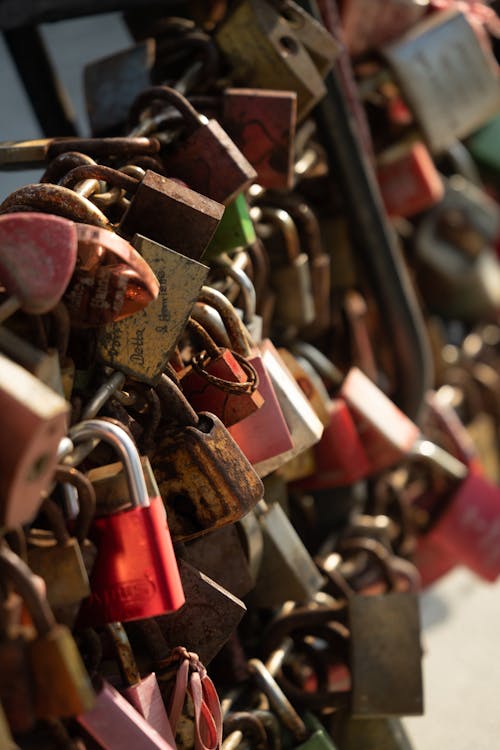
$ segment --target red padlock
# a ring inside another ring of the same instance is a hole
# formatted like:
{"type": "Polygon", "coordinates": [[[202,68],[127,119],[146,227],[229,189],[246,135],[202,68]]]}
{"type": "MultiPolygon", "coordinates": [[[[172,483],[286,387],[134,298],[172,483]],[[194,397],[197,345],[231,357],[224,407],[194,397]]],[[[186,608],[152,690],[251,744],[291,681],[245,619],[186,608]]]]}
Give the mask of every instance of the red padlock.
{"type": "Polygon", "coordinates": [[[330,424],[325,427],[322,438],[313,448],[316,468],[315,473],[293,484],[307,491],[325,489],[352,484],[368,476],[370,472],[370,463],[350,412],[344,400],[339,398],[331,400],[330,409],[330,424]]]}
{"type": "Polygon", "coordinates": [[[370,474],[375,474],[402,460],[411,453],[420,435],[420,429],[358,368],[353,367],[346,376],[338,393],[348,406],[355,423],[371,467],[370,474]]]}
{"type": "Polygon", "coordinates": [[[26,212],[0,215],[0,280],[11,296],[0,306],[0,322],[20,308],[31,314],[43,314],[54,308],[61,298],[69,282],[75,266],[77,250],[77,240],[75,224],[67,219],[42,213],[26,212]]]}
{"type": "Polygon", "coordinates": [[[202,352],[192,357],[188,368],[180,374],[182,390],[196,411],[208,411],[219,417],[225,426],[229,427],[247,417],[263,405],[264,400],[258,389],[258,377],[254,368],[244,357],[226,348],[219,348],[202,326],[192,319],[188,323],[188,329],[193,336],[201,341],[202,352]]]}
{"type": "Polygon", "coordinates": [[[162,500],[160,496],[149,498],[139,455],[132,440],[120,426],[96,418],[73,426],[68,434],[73,443],[98,438],[110,443],[117,449],[124,467],[133,508],[94,518],[89,535],[99,549],[90,580],[92,593],[82,604],[78,620],[82,625],[99,626],[111,622],[128,621],[153,617],[177,610],[184,604],[185,600],[162,500]]]}
{"type": "Polygon", "coordinates": [[[294,447],[293,442],[269,375],[264,364],[262,356],[256,347],[250,348],[247,332],[244,325],[225,296],[216,290],[204,286],[200,300],[205,304],[214,307],[221,316],[233,350],[248,359],[256,371],[259,379],[259,390],[265,403],[255,412],[229,429],[230,434],[250,462],[255,465],[263,461],[276,459],[272,471],[284,462],[279,458],[294,447]]]}
{"type": "Polygon", "coordinates": [[[465,565],[483,579],[494,582],[500,574],[500,488],[473,471],[469,471],[467,477],[462,481],[446,506],[421,542],[419,556],[426,555],[426,548],[443,549],[443,559],[455,560],[455,564],[465,565]]]}
{"type": "Polygon", "coordinates": [[[377,160],[377,177],[383,200],[389,216],[410,217],[433,206],[440,201],[444,194],[444,183],[437,170],[430,154],[426,146],[419,142],[408,144],[403,142],[392,147],[379,156],[377,160]]]}

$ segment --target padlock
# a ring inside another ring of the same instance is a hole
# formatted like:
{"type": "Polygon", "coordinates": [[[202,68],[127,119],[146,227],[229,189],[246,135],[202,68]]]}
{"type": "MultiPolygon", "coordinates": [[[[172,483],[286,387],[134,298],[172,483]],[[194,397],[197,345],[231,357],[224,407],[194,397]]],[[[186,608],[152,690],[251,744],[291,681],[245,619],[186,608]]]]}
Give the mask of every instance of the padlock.
{"type": "Polygon", "coordinates": [[[471,470],[452,495],[445,507],[433,521],[429,530],[420,541],[418,556],[426,556],[427,545],[444,549],[444,560],[453,559],[457,562],[465,565],[478,575],[488,581],[495,581],[500,574],[500,559],[498,539],[500,532],[500,490],[484,477],[471,470]]]}
{"type": "Polygon", "coordinates": [[[19,750],[18,746],[15,742],[13,738],[3,709],[0,704],[0,746],[6,750],[19,750]]]}
{"type": "Polygon", "coordinates": [[[1,454],[0,489],[0,525],[10,528],[30,522],[36,513],[42,500],[42,492],[48,488],[57,459],[57,453],[60,440],[65,436],[68,416],[68,405],[65,400],[27,371],[0,354],[0,404],[3,416],[3,441],[1,454]]]}
{"type": "Polygon", "coordinates": [[[328,329],[331,323],[331,305],[330,301],[331,279],[331,270],[330,255],[324,251],[318,219],[310,206],[302,199],[292,193],[286,194],[271,195],[269,199],[272,204],[288,212],[296,224],[302,248],[307,254],[309,258],[310,275],[315,314],[314,320],[310,322],[302,332],[308,339],[315,338],[328,329]]]}
{"type": "Polygon", "coordinates": [[[263,406],[264,400],[258,389],[258,375],[251,364],[232,350],[219,348],[204,329],[194,321],[189,321],[188,329],[193,339],[197,340],[200,351],[192,356],[188,365],[180,374],[181,387],[194,409],[198,411],[204,409],[216,415],[227,428],[241,421],[263,406]]]}
{"type": "Polygon", "coordinates": [[[337,739],[339,750],[363,750],[368,747],[379,748],[386,750],[413,750],[413,743],[411,743],[402,721],[395,717],[384,718],[384,717],[370,719],[366,718],[361,719],[346,717],[339,731],[339,735],[337,739]]]}
{"type": "Polygon", "coordinates": [[[240,599],[247,595],[253,587],[254,583],[247,557],[244,550],[236,524],[231,524],[186,543],[182,552],[183,559],[240,599]],[[231,564],[227,565],[230,559],[231,564]]]}
{"type": "Polygon", "coordinates": [[[94,700],[94,695],[89,678],[69,629],[62,625],[58,625],[46,600],[40,592],[35,578],[25,563],[16,555],[4,546],[0,552],[0,572],[11,581],[21,595],[28,608],[36,630],[36,637],[25,645],[32,671],[35,694],[35,713],[38,718],[70,717],[90,708],[94,700]]]}
{"type": "Polygon", "coordinates": [[[454,140],[469,135],[496,113],[500,104],[496,66],[492,52],[480,40],[465,15],[453,9],[431,15],[419,22],[401,37],[381,50],[393,72],[417,120],[432,153],[441,153],[453,144],[454,140]],[[463,65],[464,58],[467,62],[465,73],[463,65]]]}
{"type": "Polygon", "coordinates": [[[75,272],[63,298],[68,310],[73,326],[102,326],[113,321],[118,321],[141,310],[159,297],[159,282],[150,266],[129,243],[114,233],[97,227],[78,223],[76,227],[78,242],[78,258],[75,272]]]}
{"type": "Polygon", "coordinates": [[[209,531],[236,521],[248,512],[262,498],[263,492],[262,484],[257,475],[224,426],[216,416],[207,412],[196,413],[172,381],[163,375],[160,395],[170,422],[157,444],[151,461],[167,511],[172,535],[176,541],[192,539],[209,531]]]}
{"type": "Polygon", "coordinates": [[[0,699],[11,730],[15,733],[25,732],[32,728],[36,720],[34,679],[27,652],[27,634],[18,627],[7,628],[0,638],[0,660],[2,667],[0,674],[0,699]]]}
{"type": "Polygon", "coordinates": [[[279,348],[278,352],[281,358],[308,400],[325,428],[330,424],[330,412],[331,400],[321,378],[308,361],[302,357],[295,356],[288,350],[284,348],[279,348]]]}
{"type": "MultiPolygon", "coordinates": [[[[284,463],[284,454],[293,448],[293,442],[274,389],[259,350],[250,347],[247,334],[243,325],[226,298],[214,289],[204,291],[203,298],[204,303],[214,307],[223,319],[223,323],[230,338],[231,349],[248,359],[257,372],[259,380],[259,390],[265,402],[254,414],[229,428],[230,434],[252,465],[267,461],[268,473],[284,463]]],[[[259,472],[259,476],[265,476],[259,472]]]]}
{"type": "Polygon", "coordinates": [[[294,183],[294,143],[297,111],[297,97],[294,91],[277,91],[261,89],[246,89],[228,88],[223,91],[222,108],[222,121],[230,136],[257,172],[257,180],[261,187],[286,190],[292,188],[294,183]]]}
{"type": "Polygon", "coordinates": [[[354,716],[361,717],[412,715],[422,715],[423,709],[419,610],[417,597],[414,593],[391,592],[379,595],[356,595],[350,598],[348,603],[350,638],[350,667],[352,683],[351,711],[354,716]]]}
{"type": "Polygon", "coordinates": [[[53,308],[61,298],[69,282],[76,263],[77,239],[74,223],[60,217],[28,212],[19,214],[4,214],[0,216],[0,280],[10,296],[0,306],[0,322],[4,320],[20,308],[31,314],[43,314],[53,308]]]}
{"type": "MultiPolygon", "coordinates": [[[[51,607],[55,609],[78,603],[90,594],[90,586],[80,546],[75,536],[70,536],[61,510],[53,500],[46,498],[41,506],[41,510],[46,516],[52,529],[52,533],[44,533],[42,529],[31,529],[29,536],[28,561],[33,572],[44,579],[47,587],[47,599],[51,607]]],[[[84,538],[88,535],[84,532],[84,538]]]]}
{"type": "Polygon", "coordinates": [[[494,248],[500,229],[500,213],[497,204],[482,191],[456,174],[445,183],[445,194],[442,201],[423,218],[419,224],[415,236],[415,246],[420,267],[419,281],[427,303],[435,311],[446,318],[458,317],[467,321],[474,321],[480,318],[493,318],[500,305],[498,287],[500,280],[500,272],[494,248]]]}
{"type": "Polygon", "coordinates": [[[209,663],[223,647],[242,619],[246,611],[246,605],[231,593],[197,569],[180,558],[179,565],[183,586],[186,593],[186,606],[174,614],[155,618],[168,646],[173,648],[182,644],[187,648],[196,652],[205,665],[209,663]]]}
{"type": "Polygon", "coordinates": [[[244,194],[240,193],[232,202],[227,205],[221,220],[210,243],[207,248],[205,256],[206,259],[212,259],[225,252],[230,252],[239,247],[246,247],[254,242],[256,238],[255,230],[250,215],[247,200],[244,194]]]}
{"type": "Polygon", "coordinates": [[[315,469],[312,475],[304,478],[298,483],[298,487],[307,491],[312,491],[340,486],[350,485],[367,477],[371,471],[371,464],[352,415],[345,401],[340,398],[332,400],[329,411],[330,421],[317,445],[313,447],[315,469]]]}
{"type": "Polygon", "coordinates": [[[371,467],[370,473],[375,473],[403,459],[412,449],[420,434],[419,428],[371,381],[358,368],[352,367],[344,380],[337,395],[346,403],[353,418],[365,452],[371,467]]]}
{"type": "Polygon", "coordinates": [[[278,606],[289,600],[302,602],[310,600],[323,584],[323,579],[293,526],[279,504],[261,501],[256,508],[255,512],[263,534],[263,555],[255,587],[251,594],[251,601],[255,606],[264,608],[278,606]]]}
{"type": "Polygon", "coordinates": [[[143,177],[139,180],[124,173],[101,165],[75,167],[63,179],[63,184],[72,186],[83,180],[91,178],[102,179],[111,184],[125,189],[133,194],[130,204],[120,221],[119,232],[128,239],[138,234],[194,259],[200,258],[209,242],[224,212],[224,207],[215,201],[191,189],[175,180],[169,179],[151,170],[146,170],[143,177]]]}
{"type": "Polygon", "coordinates": [[[444,194],[444,188],[442,180],[426,147],[422,142],[407,142],[403,141],[387,149],[377,156],[377,162],[376,175],[386,210],[389,216],[410,217],[439,203],[444,194]]]}
{"type": "Polygon", "coordinates": [[[234,308],[242,320],[252,342],[258,345],[262,341],[263,320],[262,316],[257,314],[256,310],[257,300],[256,290],[253,282],[248,275],[240,266],[240,258],[246,257],[246,253],[242,253],[233,257],[232,262],[229,262],[228,258],[223,256],[213,260],[213,265],[216,271],[220,270],[224,274],[228,280],[232,280],[239,288],[242,306],[234,308]]]}
{"type": "Polygon", "coordinates": [[[130,745],[138,750],[175,750],[175,744],[170,743],[160,735],[138,711],[111,685],[104,680],[100,680],[94,707],[88,711],[79,714],[76,719],[80,727],[102,748],[109,749],[130,745]]]}
{"type": "Polygon", "coordinates": [[[110,635],[115,647],[116,656],[121,668],[122,675],[127,686],[120,691],[133,707],[145,718],[148,723],[171,747],[176,746],[156,676],[154,672],[142,678],[133,654],[132,648],[125,629],[121,623],[109,623],[106,630],[110,635]]]}
{"type": "Polygon", "coordinates": [[[254,207],[251,211],[252,218],[256,221],[268,222],[277,228],[284,241],[287,261],[284,265],[282,261],[271,270],[271,284],[276,292],[276,299],[274,313],[277,321],[284,325],[295,326],[300,329],[306,326],[314,321],[315,313],[309,259],[305,253],[301,252],[298,231],[289,213],[283,210],[266,207],[254,207]]]}
{"type": "MultiPolygon", "coordinates": [[[[263,361],[276,393],[293,441],[293,448],[284,455],[285,460],[291,459],[303,453],[320,441],[324,429],[322,423],[309,403],[306,397],[281,359],[270,339],[265,339],[260,346],[263,361]]],[[[266,476],[272,469],[272,463],[265,461],[257,463],[255,468],[261,476],[266,476]]]]}
{"type": "Polygon", "coordinates": [[[307,51],[321,76],[325,78],[332,68],[340,52],[340,44],[327,30],[325,26],[293,0],[279,0],[279,11],[293,29],[296,37],[307,51]]]}
{"type": "Polygon", "coordinates": [[[428,8],[428,0],[373,0],[343,0],[340,7],[340,13],[343,35],[351,55],[357,56],[399,37],[406,31],[415,25],[424,15],[428,8]]]}
{"type": "Polygon", "coordinates": [[[321,75],[305,48],[296,35],[293,26],[269,3],[264,0],[246,0],[237,6],[218,28],[215,37],[218,46],[234,70],[234,80],[251,87],[278,90],[296,91],[297,96],[297,115],[300,122],[326,93],[321,75]]]}
{"type": "Polygon", "coordinates": [[[93,135],[101,135],[114,131],[126,122],[129,109],[137,95],[151,84],[151,75],[156,53],[155,39],[147,38],[126,49],[87,64],[84,69],[84,91],[87,111],[93,135]]]}
{"type": "Polygon", "coordinates": [[[193,189],[217,202],[227,204],[248,187],[258,176],[255,170],[216,120],[209,120],[198,112],[180,92],[166,86],[157,86],[145,90],[136,100],[132,108],[132,117],[143,108],[145,103],[158,100],[172,106],[182,114],[183,128],[180,138],[166,150],[164,157],[167,172],[172,176],[182,180],[193,189]],[[217,164],[217,169],[213,169],[213,164],[217,164]]]}
{"type": "Polygon", "coordinates": [[[500,165],[496,151],[496,144],[500,127],[500,116],[496,115],[487,122],[484,126],[477,130],[466,141],[467,148],[485,179],[492,182],[496,187],[498,184],[498,177],[500,165]]]}
{"type": "Polygon", "coordinates": [[[160,286],[159,297],[143,310],[124,320],[105,327],[99,331],[97,355],[104,364],[127,373],[137,379],[151,384],[157,381],[165,369],[184,327],[208,272],[208,267],[141,235],[134,235],[134,245],[157,276],[160,286]]]}
{"type": "Polygon", "coordinates": [[[98,547],[98,555],[90,579],[92,595],[82,603],[79,617],[79,622],[100,625],[110,622],[134,620],[174,611],[183,605],[184,597],[163,506],[159,495],[149,496],[139,456],[132,440],[120,426],[94,418],[73,426],[70,431],[70,439],[74,442],[79,442],[97,437],[111,444],[118,451],[125,470],[132,507],[120,510],[112,514],[94,518],[89,535],[98,547]]]}

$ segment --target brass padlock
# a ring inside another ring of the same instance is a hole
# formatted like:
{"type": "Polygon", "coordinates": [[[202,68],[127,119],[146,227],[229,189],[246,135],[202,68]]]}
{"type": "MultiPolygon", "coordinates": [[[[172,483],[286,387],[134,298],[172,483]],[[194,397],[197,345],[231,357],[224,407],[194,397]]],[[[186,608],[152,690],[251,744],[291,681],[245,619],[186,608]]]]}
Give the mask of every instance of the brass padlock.
{"type": "Polygon", "coordinates": [[[46,599],[41,595],[35,578],[26,564],[16,555],[5,547],[0,552],[0,570],[5,577],[12,581],[27,605],[37,632],[36,637],[27,643],[27,651],[33,673],[35,692],[35,712],[38,718],[71,717],[88,709],[93,705],[94,695],[89,678],[76,645],[69,629],[62,625],[57,624],[46,599]]]}
{"type": "Polygon", "coordinates": [[[99,332],[97,353],[100,360],[105,364],[128,374],[139,380],[152,384],[161,376],[182,333],[209,269],[204,265],[170,249],[141,235],[135,235],[133,243],[154,272],[160,284],[160,290],[158,298],[141,311],[125,319],[101,328],[99,332]]]}
{"type": "Polygon", "coordinates": [[[298,121],[302,120],[326,93],[322,77],[307,51],[295,33],[294,28],[270,3],[263,0],[245,0],[235,7],[216,32],[216,41],[223,54],[234,69],[234,77],[237,82],[252,87],[295,91],[297,95],[297,111],[298,121]]]}
{"type": "Polygon", "coordinates": [[[152,457],[152,464],[167,511],[172,536],[176,541],[192,539],[207,532],[238,520],[253,508],[263,495],[263,486],[255,471],[221,422],[214,415],[207,412],[196,414],[177,387],[163,375],[158,389],[169,421],[152,457]]]}
{"type": "Polygon", "coordinates": [[[301,251],[299,237],[297,229],[290,214],[283,210],[267,207],[254,207],[251,211],[252,218],[258,222],[268,222],[277,228],[285,244],[286,261],[280,260],[271,268],[271,285],[276,292],[276,299],[274,313],[277,322],[283,325],[294,326],[300,329],[312,323],[315,317],[315,309],[309,260],[308,256],[301,251]]]}

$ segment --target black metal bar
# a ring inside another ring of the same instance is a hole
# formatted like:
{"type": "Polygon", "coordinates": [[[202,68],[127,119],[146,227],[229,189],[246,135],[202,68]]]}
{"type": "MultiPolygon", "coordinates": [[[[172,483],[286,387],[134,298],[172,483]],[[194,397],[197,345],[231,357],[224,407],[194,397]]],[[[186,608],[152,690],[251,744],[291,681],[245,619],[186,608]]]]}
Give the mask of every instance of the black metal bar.
{"type": "Polygon", "coordinates": [[[21,78],[28,97],[44,134],[49,137],[56,136],[72,136],[78,134],[72,117],[60,87],[42,37],[38,28],[34,26],[5,30],[4,37],[10,53],[21,78]]]}
{"type": "MultiPolygon", "coordinates": [[[[0,0],[0,29],[11,29],[23,26],[33,26],[41,23],[52,22],[89,15],[121,11],[136,7],[144,6],[143,0],[0,0]]],[[[179,0],[157,0],[157,4],[163,6],[167,15],[173,6],[179,5],[179,0]]]]}
{"type": "MultiPolygon", "coordinates": [[[[387,337],[392,344],[398,383],[395,400],[410,418],[417,419],[426,392],[433,384],[432,359],[424,322],[395,234],[388,222],[372,166],[363,151],[345,96],[338,71],[334,68],[325,81],[328,93],[316,110],[320,136],[327,153],[332,172],[341,184],[352,223],[358,234],[356,248],[387,329],[387,337]]],[[[301,5],[318,20],[322,20],[316,0],[302,0],[301,5]]]]}

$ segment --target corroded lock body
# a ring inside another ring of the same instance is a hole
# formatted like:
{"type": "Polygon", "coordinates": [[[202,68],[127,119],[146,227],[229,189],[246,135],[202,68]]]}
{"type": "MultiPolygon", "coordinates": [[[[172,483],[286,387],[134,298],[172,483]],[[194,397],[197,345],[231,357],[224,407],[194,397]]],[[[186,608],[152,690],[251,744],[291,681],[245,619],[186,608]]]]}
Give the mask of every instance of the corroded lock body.
{"type": "Polygon", "coordinates": [[[164,385],[169,402],[165,404],[173,418],[157,445],[152,461],[161,494],[167,510],[172,535],[175,540],[187,540],[229,523],[235,522],[253,508],[263,495],[262,484],[254,470],[224,426],[216,416],[207,412],[196,414],[178,389],[171,381],[164,377],[164,385]]]}
{"type": "Polygon", "coordinates": [[[296,93],[291,91],[276,91],[261,89],[229,89],[224,90],[223,101],[222,120],[230,135],[242,152],[257,171],[257,182],[264,187],[278,189],[292,189],[294,181],[293,167],[294,153],[294,143],[296,120],[296,93]]]}
{"type": "Polygon", "coordinates": [[[325,89],[322,78],[307,51],[294,32],[293,27],[271,4],[262,0],[246,0],[237,6],[217,30],[216,41],[222,52],[235,70],[235,78],[251,87],[295,91],[297,95],[297,114],[300,122],[325,93],[325,89]]]}
{"type": "Polygon", "coordinates": [[[172,106],[181,113],[184,125],[183,134],[166,153],[164,158],[168,174],[184,181],[188,186],[215,201],[226,204],[230,202],[254,181],[257,175],[255,170],[215,119],[209,120],[198,112],[180,92],[166,86],[158,86],[147,90],[140,95],[134,105],[134,110],[140,110],[144,103],[154,100],[159,100],[172,106]]]}
{"type": "Polygon", "coordinates": [[[72,187],[87,179],[101,179],[116,187],[127,190],[133,196],[128,207],[120,220],[119,231],[125,238],[130,239],[137,233],[189,257],[199,259],[207,246],[224,212],[223,206],[207,197],[190,189],[178,181],[167,178],[151,170],[141,171],[142,178],[138,179],[117,170],[97,164],[76,167],[66,174],[58,188],[72,187]]]}

